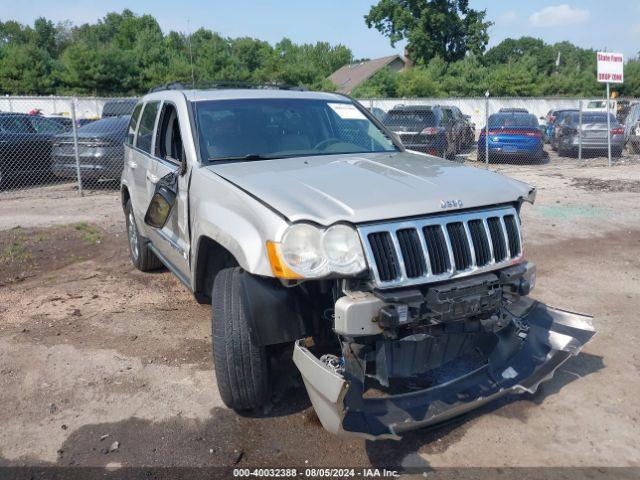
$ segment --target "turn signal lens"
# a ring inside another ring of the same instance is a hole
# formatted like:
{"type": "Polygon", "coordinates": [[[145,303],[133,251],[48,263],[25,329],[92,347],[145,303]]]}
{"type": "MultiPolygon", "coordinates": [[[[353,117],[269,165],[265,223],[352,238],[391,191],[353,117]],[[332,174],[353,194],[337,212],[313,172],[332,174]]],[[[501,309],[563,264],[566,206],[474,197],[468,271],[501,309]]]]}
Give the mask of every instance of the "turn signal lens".
{"type": "Polygon", "coordinates": [[[266,244],[268,255],[273,274],[277,278],[294,280],[303,278],[302,276],[290,270],[282,259],[280,252],[280,244],[275,242],[267,241],[266,244]]]}

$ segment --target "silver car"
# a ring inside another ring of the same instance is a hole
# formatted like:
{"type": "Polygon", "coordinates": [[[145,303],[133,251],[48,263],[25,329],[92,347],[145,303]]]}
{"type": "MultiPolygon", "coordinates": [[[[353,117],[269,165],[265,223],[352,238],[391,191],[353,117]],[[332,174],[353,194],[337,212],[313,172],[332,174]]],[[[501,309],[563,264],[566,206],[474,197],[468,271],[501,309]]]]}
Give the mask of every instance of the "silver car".
{"type": "Polygon", "coordinates": [[[612,156],[620,157],[625,144],[624,128],[617,120],[613,114],[609,114],[610,132],[608,132],[607,112],[582,112],[582,120],[578,111],[567,115],[558,123],[555,140],[557,150],[560,155],[576,154],[581,146],[582,150],[603,154],[608,152],[608,135],[610,137],[612,156]]]}
{"type": "Polygon", "coordinates": [[[625,120],[625,141],[629,150],[634,153],[640,153],[640,103],[635,103],[630,106],[629,112],[625,120]]]}
{"type": "Polygon", "coordinates": [[[370,438],[397,438],[406,431],[446,420],[508,393],[532,392],[594,335],[594,329],[589,316],[549,307],[528,297],[536,282],[536,266],[525,260],[520,221],[522,204],[534,201],[535,188],[486,170],[470,168],[425,154],[408,153],[373,115],[355,101],[340,94],[274,89],[182,90],[174,86],[145,95],[134,111],[125,148],[122,197],[132,263],[143,272],[167,266],[202,303],[212,303],[212,341],[216,378],[223,403],[237,411],[259,409],[271,403],[275,364],[292,355],[322,424],[331,432],[370,438]]]}

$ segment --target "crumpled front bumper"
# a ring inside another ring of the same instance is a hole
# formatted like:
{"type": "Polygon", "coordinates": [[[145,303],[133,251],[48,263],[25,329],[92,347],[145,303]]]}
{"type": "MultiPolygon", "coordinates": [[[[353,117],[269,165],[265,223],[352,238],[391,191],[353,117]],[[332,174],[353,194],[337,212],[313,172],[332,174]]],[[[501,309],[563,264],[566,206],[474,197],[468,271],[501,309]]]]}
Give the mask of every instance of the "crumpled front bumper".
{"type": "Polygon", "coordinates": [[[303,340],[296,342],[293,359],[302,376],[313,406],[323,426],[333,434],[354,435],[370,439],[399,438],[403,432],[439,423],[479,407],[496,398],[509,393],[535,392],[541,382],[551,379],[556,369],[572,356],[576,355],[595,333],[591,317],[550,307],[541,303],[525,300],[511,309],[518,324],[527,325],[526,331],[519,331],[520,342],[516,352],[506,344],[513,342],[513,338],[500,338],[496,347],[483,366],[451,381],[422,390],[384,397],[365,398],[356,382],[350,382],[347,375],[340,375],[329,369],[305,347],[303,340]]]}

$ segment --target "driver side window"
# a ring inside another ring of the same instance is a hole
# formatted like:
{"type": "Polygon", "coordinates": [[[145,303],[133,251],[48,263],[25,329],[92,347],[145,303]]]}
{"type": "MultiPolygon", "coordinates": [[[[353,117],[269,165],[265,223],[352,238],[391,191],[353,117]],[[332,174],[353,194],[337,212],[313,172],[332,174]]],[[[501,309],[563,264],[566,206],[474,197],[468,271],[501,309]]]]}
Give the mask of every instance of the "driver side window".
{"type": "Polygon", "coordinates": [[[162,108],[160,119],[158,123],[158,131],[156,136],[155,155],[157,157],[174,163],[181,164],[185,157],[184,148],[181,134],[177,110],[174,105],[165,103],[162,108]]]}

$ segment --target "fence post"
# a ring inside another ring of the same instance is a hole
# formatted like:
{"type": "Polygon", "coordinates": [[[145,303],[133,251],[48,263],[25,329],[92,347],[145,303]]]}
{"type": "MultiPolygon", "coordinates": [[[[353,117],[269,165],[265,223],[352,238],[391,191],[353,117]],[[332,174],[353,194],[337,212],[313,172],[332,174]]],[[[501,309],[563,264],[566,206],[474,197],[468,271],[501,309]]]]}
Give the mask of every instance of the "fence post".
{"type": "Polygon", "coordinates": [[[13,113],[14,109],[13,111],[13,102],[11,97],[9,96],[8,100],[9,104],[9,112],[13,113]]]}
{"type": "Polygon", "coordinates": [[[74,151],[76,166],[76,170],[78,185],[78,191],[80,196],[83,196],[82,181],[80,166],[79,152],[78,141],[77,126],[76,107],[75,103],[77,99],[73,98],[71,100],[71,108],[72,126],[74,145],[74,151]]]}
{"type": "Polygon", "coordinates": [[[608,158],[608,166],[611,167],[612,165],[611,141],[611,136],[610,113],[610,85],[607,81],[606,86],[606,101],[607,109],[606,107],[607,121],[607,136],[608,158]]]}
{"type": "Polygon", "coordinates": [[[489,161],[489,98],[490,92],[486,90],[485,97],[485,154],[485,163],[488,167],[489,161]]]}
{"type": "Polygon", "coordinates": [[[583,134],[582,130],[583,118],[583,103],[581,99],[579,102],[579,126],[578,135],[579,143],[578,158],[580,165],[582,162],[582,140],[583,134]]]}

